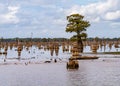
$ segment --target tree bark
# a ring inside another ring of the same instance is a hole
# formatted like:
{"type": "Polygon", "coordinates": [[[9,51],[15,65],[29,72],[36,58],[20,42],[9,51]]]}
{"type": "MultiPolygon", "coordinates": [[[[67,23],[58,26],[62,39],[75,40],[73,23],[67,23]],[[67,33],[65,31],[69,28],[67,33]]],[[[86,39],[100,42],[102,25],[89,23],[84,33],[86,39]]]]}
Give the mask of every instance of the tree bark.
{"type": "Polygon", "coordinates": [[[78,48],[80,53],[83,53],[83,43],[80,35],[78,31],[77,36],[77,40],[78,48]]]}
{"type": "Polygon", "coordinates": [[[78,43],[79,52],[82,53],[83,51],[83,45],[82,40],[78,40],[77,44],[78,43]]]}

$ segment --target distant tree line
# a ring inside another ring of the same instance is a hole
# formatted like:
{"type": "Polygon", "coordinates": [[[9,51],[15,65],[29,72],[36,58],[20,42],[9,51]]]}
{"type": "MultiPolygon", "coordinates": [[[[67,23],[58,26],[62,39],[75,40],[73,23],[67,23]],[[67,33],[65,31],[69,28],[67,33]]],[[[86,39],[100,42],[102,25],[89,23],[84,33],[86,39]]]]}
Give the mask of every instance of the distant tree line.
{"type": "Polygon", "coordinates": [[[93,41],[95,39],[99,41],[119,41],[120,40],[120,36],[119,38],[101,38],[97,37],[93,38],[91,37],[86,39],[88,40],[86,41],[93,41]]]}
{"type": "MultiPolygon", "coordinates": [[[[69,38],[0,38],[0,42],[16,42],[14,41],[28,42],[32,41],[35,42],[58,42],[71,41],[69,38]]],[[[116,41],[120,40],[120,38],[100,38],[96,37],[94,38],[91,37],[86,39],[88,41],[93,41],[95,39],[99,41],[116,41]]]]}
{"type": "Polygon", "coordinates": [[[66,38],[0,38],[0,42],[13,42],[17,41],[24,42],[31,42],[29,41],[38,42],[55,42],[55,41],[59,42],[68,41],[70,39],[66,38]]]}

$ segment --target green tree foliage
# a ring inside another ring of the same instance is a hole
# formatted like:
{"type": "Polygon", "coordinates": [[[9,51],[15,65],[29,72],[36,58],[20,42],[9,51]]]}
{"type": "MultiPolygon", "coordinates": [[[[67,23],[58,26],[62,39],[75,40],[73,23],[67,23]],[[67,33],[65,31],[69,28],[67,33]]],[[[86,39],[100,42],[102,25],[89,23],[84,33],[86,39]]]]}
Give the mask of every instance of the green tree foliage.
{"type": "Polygon", "coordinates": [[[77,34],[75,35],[74,35],[70,38],[73,40],[77,41],[78,45],[79,45],[81,50],[79,51],[82,52],[83,52],[83,45],[82,41],[86,39],[87,37],[87,33],[85,32],[87,27],[91,26],[90,25],[89,21],[83,20],[84,16],[83,16],[79,14],[73,14],[69,16],[67,16],[68,23],[66,27],[66,32],[70,32],[70,33],[74,32],[77,34]]]}

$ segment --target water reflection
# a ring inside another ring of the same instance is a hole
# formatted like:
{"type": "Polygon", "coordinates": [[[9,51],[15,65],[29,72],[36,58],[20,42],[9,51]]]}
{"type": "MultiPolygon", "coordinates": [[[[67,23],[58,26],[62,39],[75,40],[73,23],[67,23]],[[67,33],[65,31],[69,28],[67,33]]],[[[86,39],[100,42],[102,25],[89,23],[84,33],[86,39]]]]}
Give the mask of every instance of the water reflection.
{"type": "Polygon", "coordinates": [[[79,70],[72,70],[68,71],[67,75],[68,79],[68,86],[119,86],[120,82],[119,83],[120,75],[119,77],[120,73],[119,70],[120,72],[119,64],[120,66],[120,59],[116,59],[112,60],[107,59],[105,62],[101,60],[97,61],[80,61],[80,66],[79,70]]]}
{"type": "MultiPolygon", "coordinates": [[[[44,51],[44,49],[39,50],[37,47],[33,46],[30,48],[29,49],[31,50],[26,51],[26,49],[23,49],[22,53],[21,51],[21,58],[28,58],[28,61],[36,61],[47,60],[52,58],[53,59],[58,58],[56,59],[60,62],[56,63],[47,63],[37,64],[21,65],[8,65],[0,66],[1,71],[0,72],[0,82],[1,86],[119,86],[120,84],[119,79],[120,81],[120,55],[104,55],[96,54],[94,55],[98,55],[100,58],[96,60],[80,60],[79,63],[79,69],[77,70],[67,70],[66,67],[66,62],[70,56],[70,53],[68,52],[62,52],[62,47],[60,47],[59,54],[57,57],[55,54],[52,56],[50,56],[50,51],[44,51]]],[[[11,51],[8,47],[7,62],[8,62],[10,58],[17,58],[17,52],[14,50],[17,48],[12,48],[12,50],[11,51]]],[[[0,57],[0,61],[3,62],[4,57],[5,59],[4,55],[1,55],[0,57]]],[[[86,52],[89,51],[89,47],[87,47],[85,48],[86,52]]],[[[84,54],[87,55],[92,55],[90,54],[84,54]]]]}
{"type": "Polygon", "coordinates": [[[26,66],[27,65],[6,65],[0,66],[1,71],[0,72],[0,82],[1,86],[119,86],[120,84],[119,79],[120,81],[120,59],[118,58],[99,58],[101,59],[93,60],[80,60],[79,63],[80,66],[78,70],[67,70],[65,66],[66,66],[66,62],[56,63],[50,63],[34,64],[30,64],[26,66]]]}

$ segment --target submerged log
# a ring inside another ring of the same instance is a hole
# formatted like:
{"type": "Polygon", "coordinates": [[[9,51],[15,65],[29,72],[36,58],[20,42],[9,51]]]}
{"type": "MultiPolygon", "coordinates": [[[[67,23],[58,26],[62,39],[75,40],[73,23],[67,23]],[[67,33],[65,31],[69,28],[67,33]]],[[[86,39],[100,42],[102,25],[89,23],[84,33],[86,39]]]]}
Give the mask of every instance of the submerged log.
{"type": "Polygon", "coordinates": [[[80,57],[70,58],[68,59],[71,60],[89,60],[94,59],[98,59],[100,57],[94,56],[78,56],[80,57]]]}

